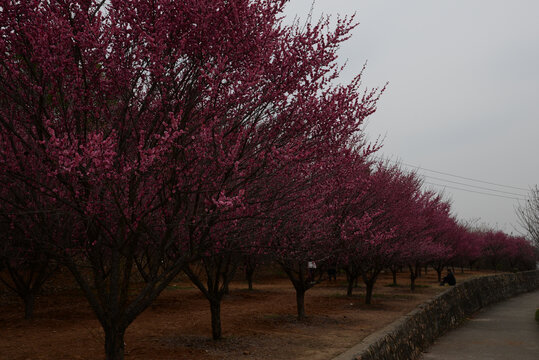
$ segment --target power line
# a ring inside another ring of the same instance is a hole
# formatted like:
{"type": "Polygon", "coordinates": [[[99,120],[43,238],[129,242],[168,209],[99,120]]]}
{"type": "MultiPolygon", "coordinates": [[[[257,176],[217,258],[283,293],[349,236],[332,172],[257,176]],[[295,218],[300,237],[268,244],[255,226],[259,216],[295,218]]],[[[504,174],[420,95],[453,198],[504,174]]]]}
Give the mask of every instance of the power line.
{"type": "Polygon", "coordinates": [[[471,187],[484,190],[502,193],[511,195],[522,196],[527,196],[527,194],[516,193],[503,191],[490,188],[472,185],[460,182],[458,182],[441,178],[425,175],[423,176],[426,178],[433,179],[460,185],[465,185],[463,186],[471,187]]]}
{"type": "Polygon", "coordinates": [[[422,167],[416,166],[409,164],[403,163],[403,165],[420,169],[431,172],[453,177],[472,181],[477,182],[484,183],[497,186],[508,188],[516,189],[525,191],[529,191],[529,189],[526,189],[518,187],[508,185],[504,185],[496,183],[480,180],[461,176],[439,171],[429,169],[422,167]]]}
{"type": "MultiPolygon", "coordinates": [[[[510,188],[524,191],[529,192],[529,189],[496,183],[472,178],[456,175],[449,173],[430,169],[419,166],[414,165],[387,158],[375,157],[381,160],[386,160],[391,161],[397,164],[401,164],[410,167],[435,173],[453,177],[467,180],[482,183],[493,185],[501,187],[510,188]]],[[[495,189],[491,191],[496,191],[495,189]]],[[[467,185],[470,186],[472,185],[467,185]]]]}
{"type": "Polygon", "coordinates": [[[464,191],[480,194],[485,195],[497,197],[510,199],[514,200],[525,201],[526,199],[501,195],[494,194],[466,189],[461,188],[447,185],[438,184],[429,182],[425,182],[425,184],[427,184],[441,187],[454,189],[464,191]]]}

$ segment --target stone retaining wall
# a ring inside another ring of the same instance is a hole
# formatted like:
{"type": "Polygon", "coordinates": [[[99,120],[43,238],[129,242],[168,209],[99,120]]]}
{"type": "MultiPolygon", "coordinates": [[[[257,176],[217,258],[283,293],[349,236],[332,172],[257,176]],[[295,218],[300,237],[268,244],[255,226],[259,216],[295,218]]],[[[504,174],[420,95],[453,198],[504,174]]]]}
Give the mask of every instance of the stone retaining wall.
{"type": "Polygon", "coordinates": [[[404,360],[417,359],[424,348],[425,349],[448,330],[457,326],[466,318],[483,307],[502,301],[519,294],[539,289],[539,270],[520,272],[521,273],[494,275],[471,279],[461,283],[438,295],[429,301],[419,306],[413,311],[381,330],[372,334],[366,338],[362,342],[333,360],[404,360]]]}

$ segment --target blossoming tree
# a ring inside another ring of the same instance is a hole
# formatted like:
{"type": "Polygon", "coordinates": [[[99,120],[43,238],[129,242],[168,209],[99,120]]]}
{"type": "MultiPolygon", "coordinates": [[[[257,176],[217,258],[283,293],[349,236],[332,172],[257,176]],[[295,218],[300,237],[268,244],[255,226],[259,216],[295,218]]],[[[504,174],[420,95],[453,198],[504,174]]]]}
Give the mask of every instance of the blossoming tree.
{"type": "Polygon", "coordinates": [[[336,50],[355,26],[352,19],[339,19],[331,29],[326,19],[314,24],[286,26],[279,20],[286,1],[211,0],[175,1],[124,0],[24,1],[0,0],[0,132],[0,181],[9,186],[4,198],[15,198],[15,189],[29,198],[40,197],[45,207],[28,201],[23,212],[53,211],[64,215],[49,222],[50,233],[36,240],[47,253],[63,262],[74,276],[104,329],[106,359],[123,359],[125,331],[183,268],[215,251],[222,251],[215,235],[227,225],[227,237],[236,225],[232,216],[262,215],[255,205],[245,202],[257,185],[273,177],[276,170],[299,168],[288,164],[314,163],[321,144],[342,144],[350,141],[365,117],[374,111],[378,93],[359,91],[359,76],[347,85],[332,85],[340,70],[336,63],[336,50]],[[69,222],[71,235],[61,240],[51,235],[69,222]],[[133,288],[131,282],[136,274],[143,279],[143,286],[133,288]]]}

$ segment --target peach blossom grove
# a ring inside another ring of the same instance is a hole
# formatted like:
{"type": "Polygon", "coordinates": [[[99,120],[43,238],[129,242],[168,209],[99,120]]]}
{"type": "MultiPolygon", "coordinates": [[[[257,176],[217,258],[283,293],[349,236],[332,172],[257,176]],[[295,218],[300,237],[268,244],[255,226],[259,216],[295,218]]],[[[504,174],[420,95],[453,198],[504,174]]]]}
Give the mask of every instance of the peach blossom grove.
{"type": "Polygon", "coordinates": [[[11,280],[2,277],[28,304],[28,318],[36,291],[58,265],[69,269],[105,333],[104,353],[108,360],[124,359],[124,335],[129,326],[181,272],[187,275],[210,303],[213,339],[221,338],[220,302],[238,268],[250,258],[279,264],[296,289],[299,319],[305,318],[304,295],[320,281],[322,272],[330,266],[344,267],[352,282],[359,277],[366,283],[369,302],[378,273],[393,266],[411,270],[412,286],[419,267],[430,265],[436,268],[470,265],[484,257],[496,268],[506,260],[513,269],[527,269],[534,261],[533,249],[525,239],[494,232],[474,232],[459,224],[443,196],[423,190],[420,176],[373,159],[381,144],[368,144],[361,125],[374,112],[384,89],[361,89],[361,72],[348,84],[341,84],[337,51],[357,25],[354,16],[288,25],[282,19],[287,0],[113,0],[107,1],[85,0],[0,0],[0,270],[12,275],[11,280]],[[307,262],[317,263],[316,274],[308,274],[307,262]],[[37,271],[42,277],[24,278],[37,271]]]}

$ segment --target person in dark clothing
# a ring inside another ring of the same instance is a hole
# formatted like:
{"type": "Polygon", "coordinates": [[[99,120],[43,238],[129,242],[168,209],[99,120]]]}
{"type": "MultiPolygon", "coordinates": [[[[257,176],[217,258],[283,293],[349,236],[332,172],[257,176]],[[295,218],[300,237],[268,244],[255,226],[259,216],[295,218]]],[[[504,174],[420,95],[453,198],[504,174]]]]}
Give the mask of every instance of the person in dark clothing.
{"type": "Polygon", "coordinates": [[[330,282],[333,278],[333,280],[336,281],[336,276],[337,272],[336,265],[331,265],[327,270],[328,278],[330,282]]]}
{"type": "Polygon", "coordinates": [[[456,285],[456,280],[454,275],[451,269],[448,269],[447,275],[443,278],[441,283],[439,284],[443,287],[446,283],[452,286],[456,285]]]}

